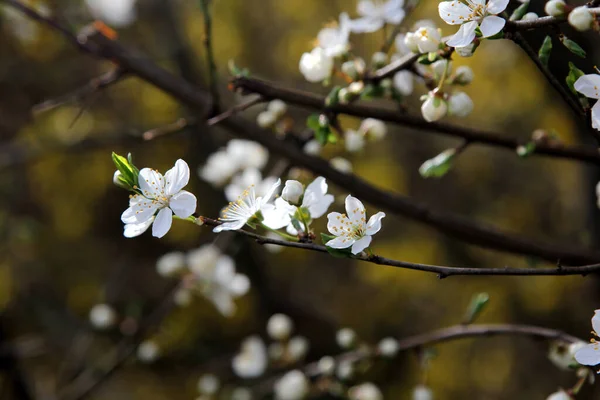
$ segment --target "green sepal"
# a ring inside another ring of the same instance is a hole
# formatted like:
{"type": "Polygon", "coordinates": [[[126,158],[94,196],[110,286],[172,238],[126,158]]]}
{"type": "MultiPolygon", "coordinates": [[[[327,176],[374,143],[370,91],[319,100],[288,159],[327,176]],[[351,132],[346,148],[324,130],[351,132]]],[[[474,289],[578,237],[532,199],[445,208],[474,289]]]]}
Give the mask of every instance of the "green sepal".
{"type": "Polygon", "coordinates": [[[586,53],[584,49],[574,41],[568,38],[564,35],[561,35],[559,38],[562,44],[570,51],[578,56],[582,58],[586,58],[586,53]]]}
{"type": "Polygon", "coordinates": [[[304,232],[304,228],[303,228],[301,223],[298,219],[294,218],[292,218],[291,221],[293,227],[299,232],[304,232]]]}
{"type": "Polygon", "coordinates": [[[464,324],[472,324],[475,320],[481,313],[489,302],[489,297],[488,293],[483,292],[477,294],[473,296],[469,305],[466,312],[465,317],[463,321],[464,324]]]}
{"type": "Polygon", "coordinates": [[[425,178],[431,178],[429,177],[438,178],[442,177],[452,168],[452,162],[456,152],[455,149],[448,149],[435,157],[431,159],[427,160],[420,166],[419,171],[420,175],[425,178]]]}
{"type": "Polygon", "coordinates": [[[123,184],[126,189],[133,191],[138,187],[138,180],[139,170],[131,162],[131,155],[129,154],[127,158],[124,157],[112,151],[112,159],[118,171],[120,172],[119,181],[123,184]]]}
{"type": "Polygon", "coordinates": [[[543,65],[547,67],[551,52],[552,48],[552,41],[550,36],[546,36],[538,52],[538,56],[540,61],[543,65]]]}
{"type": "Polygon", "coordinates": [[[333,256],[339,258],[351,258],[352,254],[350,248],[342,249],[335,249],[327,246],[326,243],[335,238],[337,237],[335,236],[323,233],[320,233],[322,242],[326,247],[328,253],[333,256]]]}
{"type": "Polygon", "coordinates": [[[428,65],[431,64],[439,59],[440,59],[439,54],[436,52],[432,52],[430,53],[424,54],[418,57],[417,62],[424,65],[428,65]]]}
{"type": "Polygon", "coordinates": [[[569,72],[566,78],[566,83],[570,90],[576,95],[580,97],[582,96],[582,94],[575,90],[574,85],[575,83],[580,77],[585,75],[585,73],[581,70],[576,67],[572,62],[569,62],[569,72]]]}
{"type": "Polygon", "coordinates": [[[528,157],[530,155],[535,151],[536,147],[536,146],[535,142],[528,142],[527,144],[523,145],[517,147],[516,151],[518,156],[524,158],[528,157]]]}
{"type": "Polygon", "coordinates": [[[522,19],[523,17],[527,12],[529,5],[529,1],[525,2],[515,9],[509,18],[510,21],[517,21],[522,19]]]}
{"type": "Polygon", "coordinates": [[[364,87],[363,91],[360,96],[361,99],[365,99],[365,100],[382,97],[385,93],[385,90],[379,85],[378,85],[369,84],[364,87]]]}
{"type": "Polygon", "coordinates": [[[476,37],[479,38],[483,37],[483,34],[478,25],[477,28],[475,30],[476,37]]]}
{"type": "Polygon", "coordinates": [[[504,37],[505,36],[503,31],[501,31],[493,35],[486,38],[488,40],[494,40],[503,39],[504,37]]]}

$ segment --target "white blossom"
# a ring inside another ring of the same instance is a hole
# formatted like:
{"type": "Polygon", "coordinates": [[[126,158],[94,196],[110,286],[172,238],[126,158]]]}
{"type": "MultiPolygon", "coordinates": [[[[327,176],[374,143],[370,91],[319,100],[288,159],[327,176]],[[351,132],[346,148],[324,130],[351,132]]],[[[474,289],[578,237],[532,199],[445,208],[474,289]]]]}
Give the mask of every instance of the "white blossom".
{"type": "Polygon", "coordinates": [[[262,173],[256,168],[252,167],[248,167],[241,172],[233,176],[230,183],[224,188],[225,197],[229,201],[233,201],[240,197],[248,187],[253,186],[256,194],[256,196],[265,196],[276,182],[278,178],[274,177],[265,177],[263,180],[262,173]]]}
{"type": "Polygon", "coordinates": [[[521,20],[524,21],[530,21],[535,20],[539,18],[538,14],[534,12],[528,12],[523,16],[521,20]]]}
{"type": "Polygon", "coordinates": [[[452,71],[452,62],[446,59],[442,59],[434,62],[430,66],[436,81],[440,81],[443,76],[449,76],[452,71]]]}
{"type": "Polygon", "coordinates": [[[319,360],[317,364],[317,368],[320,374],[325,375],[332,375],[335,371],[336,364],[334,358],[330,356],[325,356],[320,359],[319,360]]]}
{"type": "Polygon", "coordinates": [[[117,27],[121,27],[129,25],[136,20],[136,13],[135,6],[136,0],[84,0],[91,13],[95,18],[103,20],[110,25],[117,27]]]}
{"type": "Polygon", "coordinates": [[[283,189],[281,197],[282,198],[289,203],[293,204],[295,205],[300,203],[300,199],[304,192],[304,186],[299,182],[295,180],[287,180],[283,189]]]}
{"type": "Polygon", "coordinates": [[[417,385],[413,390],[412,396],[412,400],[433,400],[433,394],[431,390],[427,386],[423,385],[417,385]]]}
{"type": "Polygon", "coordinates": [[[215,186],[221,186],[224,184],[238,171],[239,167],[235,161],[231,157],[225,149],[223,149],[209,155],[204,166],[201,166],[198,170],[198,176],[205,181],[215,186]]]}
{"type": "Polygon", "coordinates": [[[560,390],[556,392],[551,394],[552,395],[548,396],[546,400],[572,400],[573,398],[564,391],[562,390],[560,390]]]}
{"type": "Polygon", "coordinates": [[[325,50],[319,47],[315,47],[310,53],[304,53],[301,57],[299,64],[299,69],[307,81],[312,82],[320,82],[330,77],[334,64],[333,58],[327,54],[325,50]]]}
{"type": "Polygon", "coordinates": [[[340,157],[335,157],[330,160],[330,162],[331,166],[338,171],[344,173],[351,173],[353,169],[352,165],[350,161],[344,158],[340,157]]]}
{"type": "MultiPolygon", "coordinates": [[[[596,99],[600,99],[600,75],[594,74],[589,74],[580,77],[574,84],[574,89],[589,98],[596,99]]],[[[597,130],[600,130],[600,102],[597,101],[594,105],[591,110],[591,117],[592,127],[597,130]]]]}
{"type": "Polygon", "coordinates": [[[552,363],[559,368],[564,370],[568,370],[572,367],[578,364],[574,357],[575,353],[580,349],[586,346],[586,343],[582,341],[579,341],[574,343],[569,344],[561,342],[556,342],[552,343],[549,349],[548,357],[552,363]]]}
{"type": "Polygon", "coordinates": [[[291,334],[293,330],[293,322],[288,316],[284,314],[279,313],[271,316],[267,322],[267,332],[270,337],[275,340],[284,340],[288,338],[291,334]]]}
{"type": "Polygon", "coordinates": [[[448,106],[445,100],[430,91],[426,98],[421,107],[421,111],[424,119],[429,122],[433,122],[438,120],[442,118],[447,114],[448,110],[448,106]]]}
{"type": "Polygon", "coordinates": [[[272,126],[276,123],[277,119],[277,117],[274,113],[267,110],[268,111],[263,111],[258,114],[257,117],[257,125],[262,128],[268,128],[272,126]]]}
{"type": "Polygon", "coordinates": [[[91,309],[89,313],[89,318],[90,322],[95,328],[100,329],[107,329],[113,326],[116,322],[117,318],[117,314],[111,306],[107,304],[95,304],[91,309]]]}
{"type": "Polygon", "coordinates": [[[231,393],[231,400],[252,400],[252,393],[248,388],[242,387],[238,387],[240,388],[235,388],[231,393]]]}
{"type": "Polygon", "coordinates": [[[138,180],[140,193],[135,195],[130,198],[129,208],[122,214],[121,219],[126,224],[142,224],[154,217],[152,233],[155,237],[163,237],[171,227],[173,214],[180,218],[187,218],[193,214],[196,208],[196,197],[188,191],[182,190],[189,181],[190,171],[186,162],[179,158],[173,168],[166,172],[165,177],[157,171],[147,168],[140,170],[138,180]]]}
{"type": "Polygon", "coordinates": [[[545,5],[544,10],[548,15],[556,17],[562,16],[565,12],[565,8],[566,4],[563,0],[549,0],[545,5]]]}
{"type": "Polygon", "coordinates": [[[386,337],[380,341],[377,348],[380,355],[384,357],[388,357],[390,358],[395,357],[399,350],[399,345],[397,340],[391,337],[386,337]]]}
{"type": "Polygon", "coordinates": [[[193,297],[192,298],[192,293],[189,289],[185,288],[179,288],[175,293],[173,297],[173,300],[175,304],[181,307],[184,307],[189,305],[192,301],[193,297]]]}
{"type": "Polygon", "coordinates": [[[336,26],[331,26],[324,28],[318,33],[317,38],[318,46],[324,50],[327,57],[337,57],[347,52],[349,48],[349,39],[351,22],[347,13],[341,13],[339,19],[339,24],[336,26]]]}
{"type": "Polygon", "coordinates": [[[596,337],[591,339],[591,343],[580,349],[575,353],[575,359],[578,363],[583,365],[594,366],[600,364],[600,342],[596,341],[600,338],[600,308],[594,312],[595,313],[591,320],[593,329],[592,334],[596,337]]]}
{"type": "Polygon", "coordinates": [[[232,359],[232,369],[237,376],[244,379],[256,378],[262,375],[266,370],[268,363],[267,350],[263,341],[257,336],[251,336],[244,340],[241,345],[241,351],[232,359]]]}
{"type": "Polygon", "coordinates": [[[337,249],[341,249],[351,247],[351,252],[356,255],[369,247],[372,239],[372,235],[376,234],[381,228],[381,219],[385,217],[385,212],[379,212],[373,216],[367,221],[364,205],[355,197],[348,195],[345,201],[346,214],[342,214],[335,212],[328,214],[328,223],[327,227],[330,233],[337,237],[325,243],[326,246],[337,249]]]}
{"type": "Polygon", "coordinates": [[[477,47],[475,43],[470,44],[465,46],[455,47],[455,52],[459,54],[462,57],[470,57],[474,54],[476,47],[477,47]]]}
{"type": "Polygon", "coordinates": [[[267,106],[267,111],[273,114],[278,118],[279,118],[284,115],[287,111],[287,106],[285,102],[279,99],[275,99],[271,101],[270,101],[267,106]]]}
{"type": "Polygon", "coordinates": [[[365,145],[365,140],[364,136],[360,131],[349,129],[344,132],[344,139],[345,149],[349,152],[357,152],[363,149],[365,145]]]}
{"type": "Polygon", "coordinates": [[[384,122],[380,120],[372,118],[367,118],[361,122],[361,124],[359,128],[359,132],[361,132],[366,136],[372,139],[377,141],[382,139],[386,136],[387,132],[387,128],[384,122]]]}
{"type": "Polygon", "coordinates": [[[230,162],[233,162],[239,169],[252,168],[260,169],[264,168],[268,160],[269,152],[260,144],[251,140],[237,139],[232,139],[227,143],[226,151],[230,158],[230,162]]]}
{"type": "Polygon", "coordinates": [[[292,370],[284,375],[284,376],[275,383],[274,388],[275,400],[301,400],[308,394],[309,388],[309,381],[301,370],[292,370]]]}
{"type": "Polygon", "coordinates": [[[387,53],[381,52],[374,52],[371,58],[371,62],[375,68],[379,68],[383,66],[387,63],[388,59],[388,57],[387,53]]]}
{"type": "Polygon", "coordinates": [[[200,276],[205,273],[205,271],[212,269],[221,255],[221,252],[218,247],[213,244],[206,244],[196,249],[192,250],[187,253],[186,263],[190,271],[195,274],[200,276]]]}
{"type": "Polygon", "coordinates": [[[454,77],[453,82],[458,84],[465,85],[471,83],[474,78],[474,74],[472,70],[469,66],[459,66],[456,70],[454,77]]]}
{"type": "Polygon", "coordinates": [[[383,396],[380,390],[377,386],[370,382],[368,382],[355,386],[349,389],[349,400],[383,400],[383,396]]]}
{"type": "Polygon", "coordinates": [[[448,114],[460,117],[464,117],[468,115],[473,111],[474,105],[470,97],[466,93],[462,92],[455,92],[449,97],[448,102],[448,114]]]}
{"type": "Polygon", "coordinates": [[[396,89],[404,96],[408,96],[413,92],[414,86],[414,78],[412,72],[407,70],[403,70],[394,74],[393,79],[393,84],[396,89]]]}
{"type": "Polygon", "coordinates": [[[438,50],[441,43],[442,43],[440,31],[434,27],[425,26],[417,29],[414,33],[410,32],[405,35],[404,42],[407,47],[414,53],[425,53],[434,52],[438,50]]]}
{"type": "Polygon", "coordinates": [[[240,195],[236,201],[232,202],[226,207],[222,213],[222,217],[218,218],[223,222],[212,230],[217,233],[226,230],[237,230],[243,227],[248,221],[257,217],[257,215],[271,198],[280,184],[280,179],[271,187],[264,196],[257,196],[254,185],[247,189],[240,195]]]}
{"type": "Polygon", "coordinates": [[[291,361],[295,362],[299,361],[305,357],[308,351],[309,347],[309,343],[308,339],[302,336],[295,336],[290,339],[287,346],[287,352],[289,357],[291,361]]]}
{"type": "Polygon", "coordinates": [[[357,336],[354,330],[346,327],[341,329],[336,332],[336,341],[338,345],[343,349],[348,349],[352,347],[355,343],[357,339],[357,336]]]}
{"type": "Polygon", "coordinates": [[[347,380],[351,379],[354,374],[355,370],[355,368],[353,362],[349,360],[345,359],[344,359],[338,363],[336,370],[336,375],[339,379],[343,380],[347,380]]]}
{"type": "Polygon", "coordinates": [[[374,32],[382,28],[386,23],[396,25],[403,21],[405,16],[405,12],[403,8],[404,0],[389,0],[381,2],[370,0],[360,0],[357,5],[357,11],[361,18],[351,21],[351,30],[357,33],[370,32],[374,32]]]}
{"type": "Polygon", "coordinates": [[[594,17],[587,6],[580,6],[575,8],[570,12],[568,16],[568,20],[569,24],[579,31],[584,31],[589,30],[592,26],[593,22],[595,18],[594,17]]]}
{"type": "Polygon", "coordinates": [[[451,1],[444,1],[439,4],[438,8],[440,16],[446,23],[453,25],[461,25],[458,32],[445,43],[449,46],[456,47],[467,46],[475,39],[477,27],[481,31],[483,39],[496,34],[502,30],[506,22],[503,18],[496,16],[505,10],[510,0],[471,0],[465,4],[457,0],[451,1]]]}
{"type": "Polygon", "coordinates": [[[305,153],[312,156],[318,156],[322,149],[322,145],[316,140],[314,139],[309,141],[304,145],[303,149],[304,153],[305,153]]]}
{"type": "Polygon", "coordinates": [[[160,349],[158,345],[155,341],[150,340],[146,340],[141,342],[137,348],[136,354],[139,361],[146,363],[151,363],[157,360],[160,356],[160,349]]]}
{"type": "Polygon", "coordinates": [[[210,374],[205,374],[200,377],[197,386],[199,393],[209,395],[213,395],[217,393],[220,387],[220,382],[217,376],[210,374]]]}
{"type": "Polygon", "coordinates": [[[185,255],[181,252],[170,252],[163,255],[157,260],[156,265],[156,269],[158,274],[164,277],[170,277],[175,276],[182,272],[185,269],[186,263],[185,255]]]}

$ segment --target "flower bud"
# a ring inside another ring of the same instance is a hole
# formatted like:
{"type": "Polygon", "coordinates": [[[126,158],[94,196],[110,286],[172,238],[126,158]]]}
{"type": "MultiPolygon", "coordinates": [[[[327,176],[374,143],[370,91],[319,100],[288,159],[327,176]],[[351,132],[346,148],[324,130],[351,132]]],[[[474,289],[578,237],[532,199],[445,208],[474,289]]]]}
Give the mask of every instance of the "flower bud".
{"type": "Polygon", "coordinates": [[[391,337],[383,338],[379,343],[377,348],[380,355],[384,357],[391,358],[397,354],[399,350],[399,346],[397,340],[391,337]]]}
{"type": "MultiPolygon", "coordinates": [[[[300,199],[304,192],[304,188],[302,184],[295,180],[287,180],[281,196],[283,199],[292,204],[299,204],[300,199]]],[[[269,321],[275,317],[281,314],[277,314],[272,317],[269,321]]]]}
{"type": "Polygon", "coordinates": [[[137,351],[137,357],[139,361],[146,363],[151,363],[157,360],[160,356],[160,349],[156,343],[156,342],[149,340],[145,340],[138,346],[137,351]]]}
{"type": "Polygon", "coordinates": [[[383,396],[380,390],[377,386],[369,382],[368,382],[355,386],[349,389],[349,400],[383,400],[383,396]]]}
{"type": "Polygon", "coordinates": [[[304,145],[303,149],[304,153],[313,156],[318,156],[322,150],[322,146],[318,141],[314,139],[309,141],[304,145]]]}
{"type": "Polygon", "coordinates": [[[111,327],[115,324],[117,318],[117,314],[111,306],[106,304],[96,304],[91,308],[89,315],[90,322],[95,328],[100,329],[107,329],[111,327]]]}
{"type": "Polygon", "coordinates": [[[316,47],[309,53],[303,53],[299,62],[299,69],[307,81],[312,82],[320,82],[330,77],[334,64],[333,58],[327,55],[325,51],[320,47],[316,47]]]}
{"type": "Polygon", "coordinates": [[[359,128],[359,131],[369,138],[373,140],[381,140],[386,136],[387,132],[387,128],[384,122],[377,119],[372,118],[368,118],[363,120],[359,128]]]}
{"type": "Polygon", "coordinates": [[[380,68],[384,66],[387,62],[388,61],[388,57],[386,53],[382,52],[377,52],[372,55],[372,57],[371,62],[375,68],[380,68]]]}
{"type": "Polygon", "coordinates": [[[426,99],[423,103],[421,107],[421,111],[424,119],[429,122],[437,121],[442,118],[447,114],[448,110],[448,106],[446,101],[430,92],[426,99]]]}
{"type": "Polygon", "coordinates": [[[401,95],[406,96],[410,95],[413,91],[414,87],[413,73],[407,70],[403,70],[396,73],[393,78],[393,85],[395,88],[401,95]]]}
{"type": "Polygon", "coordinates": [[[268,128],[274,125],[277,119],[275,114],[269,111],[262,111],[264,112],[260,112],[257,116],[257,124],[262,128],[268,128]]]}
{"type": "Polygon", "coordinates": [[[457,84],[465,85],[471,83],[474,78],[474,74],[471,68],[467,66],[461,66],[457,68],[453,82],[457,84]]]}
{"type": "Polygon", "coordinates": [[[302,336],[296,336],[291,338],[288,344],[287,351],[289,357],[291,362],[297,362],[301,360],[305,357],[308,352],[309,346],[309,340],[302,336]]]}
{"type": "Polygon", "coordinates": [[[522,17],[521,21],[530,21],[538,19],[540,17],[534,12],[528,12],[522,17]]]}
{"type": "Polygon", "coordinates": [[[351,162],[341,157],[335,157],[330,160],[330,162],[331,166],[340,172],[345,173],[351,173],[353,169],[351,162]]]}
{"type": "Polygon", "coordinates": [[[361,80],[360,82],[354,82],[350,84],[347,88],[348,92],[349,93],[355,96],[360,95],[364,89],[364,84],[361,80]]]}
{"type": "Polygon", "coordinates": [[[130,190],[129,189],[131,188],[129,186],[122,177],[123,176],[121,172],[117,170],[114,174],[113,177],[113,184],[124,189],[130,190]]]}
{"type": "Polygon", "coordinates": [[[329,356],[324,356],[319,360],[317,364],[317,368],[320,374],[325,375],[332,375],[335,371],[335,360],[333,357],[329,356]]]}
{"type": "Polygon", "coordinates": [[[173,299],[174,303],[179,306],[182,307],[188,306],[192,301],[192,293],[189,289],[183,288],[179,288],[175,293],[173,299]]]}
{"type": "Polygon", "coordinates": [[[355,80],[357,79],[359,75],[357,70],[355,61],[351,60],[353,61],[348,61],[344,62],[341,66],[341,71],[352,79],[355,80]]]}
{"type": "Polygon", "coordinates": [[[577,7],[570,12],[568,16],[568,20],[569,24],[579,31],[584,31],[589,30],[592,26],[594,19],[594,17],[586,6],[577,7]]]}
{"type": "Polygon", "coordinates": [[[215,395],[220,388],[220,384],[219,380],[215,375],[211,374],[206,374],[201,376],[198,382],[197,386],[199,393],[207,395],[215,395]]]}
{"type": "Polygon", "coordinates": [[[354,130],[346,130],[344,134],[344,141],[345,147],[348,152],[358,152],[364,148],[365,142],[363,134],[354,130]]]}
{"type": "MultiPolygon", "coordinates": [[[[267,323],[267,332],[272,339],[277,340],[283,340],[287,339],[290,335],[293,329],[293,323],[291,319],[286,315],[282,314],[273,314],[269,319],[267,323]]],[[[290,182],[296,182],[301,188],[300,195],[303,191],[302,185],[295,181],[290,182]]],[[[288,180],[286,183],[286,189],[288,186],[288,180]]]]}
{"type": "Polygon", "coordinates": [[[544,10],[548,15],[556,17],[562,16],[565,12],[565,2],[562,0],[549,0],[545,5],[544,10]]]}
{"type": "Polygon", "coordinates": [[[274,388],[275,400],[301,400],[308,394],[309,388],[309,381],[301,370],[294,370],[285,374],[280,380],[275,383],[274,388]]]}
{"type": "Polygon", "coordinates": [[[460,117],[464,117],[468,115],[473,111],[474,105],[470,97],[466,93],[462,92],[454,92],[450,97],[448,103],[448,110],[449,114],[460,117]]]}
{"type": "Polygon", "coordinates": [[[351,379],[354,374],[355,370],[354,364],[349,360],[341,360],[337,366],[336,371],[336,377],[342,380],[346,380],[351,379]]]}
{"type": "Polygon", "coordinates": [[[432,389],[430,389],[424,385],[419,385],[414,388],[413,392],[412,397],[413,400],[433,400],[433,394],[431,390],[432,389]]]}
{"type": "Polygon", "coordinates": [[[414,35],[415,35],[419,52],[424,53],[435,52],[439,49],[439,45],[441,42],[441,35],[438,29],[426,26],[418,28],[414,35]]]}
{"type": "Polygon", "coordinates": [[[408,49],[414,53],[419,53],[420,51],[418,45],[419,41],[415,33],[409,32],[405,34],[404,39],[404,43],[408,49]]]}
{"type": "Polygon", "coordinates": [[[338,95],[338,100],[340,104],[348,104],[353,98],[354,97],[347,88],[343,88],[339,90],[338,95]]]}
{"type": "Polygon", "coordinates": [[[434,74],[434,78],[439,81],[444,75],[449,76],[452,70],[452,64],[449,60],[445,59],[443,59],[435,62],[431,64],[432,69],[434,74]]]}
{"type": "Polygon", "coordinates": [[[267,106],[267,111],[271,113],[277,118],[281,117],[282,116],[286,113],[287,109],[287,107],[286,103],[281,100],[277,99],[270,101],[267,106]]]}
{"type": "Polygon", "coordinates": [[[356,333],[352,329],[348,328],[341,328],[336,334],[336,342],[342,349],[346,349],[351,348],[355,344],[357,337],[356,333]]]}
{"type": "Polygon", "coordinates": [[[239,387],[234,389],[231,393],[231,395],[230,399],[233,400],[252,400],[252,392],[247,388],[243,387],[239,387]]]}

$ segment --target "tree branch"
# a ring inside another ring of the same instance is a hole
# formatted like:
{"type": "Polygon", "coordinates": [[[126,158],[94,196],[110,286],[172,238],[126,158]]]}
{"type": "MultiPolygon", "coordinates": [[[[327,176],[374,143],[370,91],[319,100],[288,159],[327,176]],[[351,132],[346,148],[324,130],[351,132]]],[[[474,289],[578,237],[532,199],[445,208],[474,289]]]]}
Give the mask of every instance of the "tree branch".
{"type": "Polygon", "coordinates": [[[203,14],[204,24],[204,34],[203,41],[205,49],[209,74],[209,88],[213,101],[213,106],[209,115],[213,116],[220,112],[220,98],[218,86],[218,79],[217,68],[215,63],[212,45],[212,17],[210,7],[209,0],[198,0],[203,14]]]}

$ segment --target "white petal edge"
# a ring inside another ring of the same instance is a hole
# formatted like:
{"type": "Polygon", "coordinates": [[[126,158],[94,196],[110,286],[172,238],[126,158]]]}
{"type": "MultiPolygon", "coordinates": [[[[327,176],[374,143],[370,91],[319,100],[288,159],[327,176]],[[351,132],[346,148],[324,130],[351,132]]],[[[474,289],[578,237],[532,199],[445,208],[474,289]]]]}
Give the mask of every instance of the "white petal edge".
{"type": "Polygon", "coordinates": [[[365,233],[368,235],[373,235],[377,233],[381,228],[381,219],[385,217],[387,215],[383,212],[379,212],[375,214],[368,220],[365,233]]]}
{"type": "Polygon", "coordinates": [[[484,38],[486,38],[494,35],[501,31],[505,25],[506,20],[500,17],[496,16],[486,16],[481,23],[480,28],[484,38]]]}
{"type": "Polygon", "coordinates": [[[595,365],[600,364],[600,344],[596,343],[591,343],[580,349],[575,353],[574,357],[577,362],[582,365],[594,366],[595,365]]]}
{"type": "Polygon", "coordinates": [[[171,195],[175,194],[181,190],[189,183],[190,174],[190,170],[188,165],[183,159],[178,159],[173,167],[165,173],[164,179],[166,180],[165,185],[165,192],[167,195],[171,195]]]}
{"type": "Polygon", "coordinates": [[[142,223],[138,223],[126,224],[124,226],[124,231],[123,233],[124,237],[129,238],[137,237],[147,231],[154,221],[154,217],[152,217],[146,221],[142,223]]]}
{"type": "Polygon", "coordinates": [[[461,25],[461,26],[456,34],[451,37],[446,43],[448,46],[457,47],[461,47],[469,45],[473,40],[476,36],[475,31],[478,26],[477,22],[473,21],[461,25]]]}
{"type": "Polygon", "coordinates": [[[597,334],[600,334],[600,310],[595,310],[595,313],[591,320],[592,326],[594,330],[597,334]]]}
{"type": "Polygon", "coordinates": [[[237,220],[235,221],[225,222],[220,225],[216,226],[213,230],[213,232],[218,233],[227,230],[238,230],[242,228],[246,223],[248,221],[244,220],[237,220]]]}
{"type": "Polygon", "coordinates": [[[347,215],[350,221],[354,224],[361,221],[365,216],[365,208],[362,202],[358,199],[350,195],[348,195],[345,200],[345,207],[347,215]]]}
{"type": "Polygon", "coordinates": [[[592,127],[597,130],[600,130],[600,101],[597,101],[595,105],[592,107],[591,111],[591,115],[592,127]]]}
{"type": "Polygon", "coordinates": [[[338,249],[342,249],[347,248],[351,246],[355,243],[355,239],[353,239],[343,236],[339,236],[325,243],[325,245],[331,248],[338,249]]]}
{"type": "Polygon", "coordinates": [[[490,0],[487,5],[487,12],[490,14],[499,14],[505,10],[509,3],[509,0],[490,0]]]}
{"type": "Polygon", "coordinates": [[[368,248],[372,240],[372,236],[365,236],[355,242],[352,246],[351,252],[355,255],[361,253],[364,249],[368,248]]]}
{"type": "Polygon", "coordinates": [[[320,199],[317,203],[311,204],[308,208],[310,214],[313,219],[319,218],[326,213],[329,208],[334,201],[334,196],[330,194],[327,194],[320,199]]]}
{"type": "Polygon", "coordinates": [[[438,11],[441,18],[447,23],[451,25],[458,25],[470,20],[469,16],[471,12],[471,9],[463,3],[456,1],[444,1],[438,4],[438,11]]]}
{"type": "Polygon", "coordinates": [[[579,92],[589,98],[600,99],[600,75],[596,74],[588,74],[579,78],[574,84],[574,88],[579,92]]]}
{"type": "Polygon", "coordinates": [[[152,229],[152,234],[154,237],[161,238],[170,230],[172,223],[172,217],[173,213],[170,209],[165,207],[159,211],[154,221],[152,229]]]}

